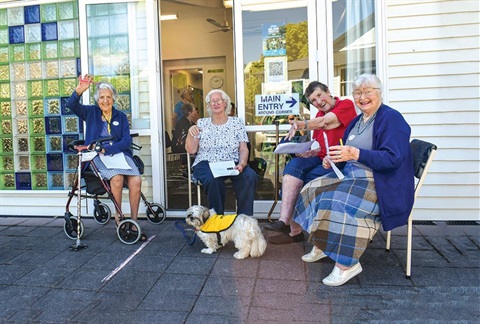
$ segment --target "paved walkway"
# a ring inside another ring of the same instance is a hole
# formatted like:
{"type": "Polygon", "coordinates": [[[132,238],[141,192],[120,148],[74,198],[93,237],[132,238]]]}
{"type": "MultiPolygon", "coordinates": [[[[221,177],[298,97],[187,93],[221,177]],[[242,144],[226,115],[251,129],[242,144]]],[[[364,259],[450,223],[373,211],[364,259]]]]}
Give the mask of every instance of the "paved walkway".
{"type": "Polygon", "coordinates": [[[472,225],[451,225],[440,221],[432,225],[415,225],[414,233],[412,279],[406,280],[403,269],[405,262],[405,228],[394,232],[392,249],[390,253],[385,252],[385,233],[378,233],[361,260],[363,272],[343,286],[334,288],[323,285],[320,281],[331,272],[333,262],[325,259],[313,264],[306,264],[299,258],[312,247],[307,242],[282,246],[269,245],[264,256],[256,259],[237,260],[233,258],[234,248],[231,244],[216,254],[206,255],[199,253],[203,245],[198,239],[191,247],[171,220],[155,226],[146,220],[141,221],[142,228],[152,239],[146,244],[125,245],[116,238],[113,222],[102,226],[89,219],[84,220],[86,235],[82,241],[89,248],[76,252],[68,249],[74,242],[63,233],[63,219],[2,217],[0,223],[0,323],[235,323],[449,323],[480,323],[480,226],[476,223],[472,225]],[[114,270],[123,264],[123,269],[114,270]]]}

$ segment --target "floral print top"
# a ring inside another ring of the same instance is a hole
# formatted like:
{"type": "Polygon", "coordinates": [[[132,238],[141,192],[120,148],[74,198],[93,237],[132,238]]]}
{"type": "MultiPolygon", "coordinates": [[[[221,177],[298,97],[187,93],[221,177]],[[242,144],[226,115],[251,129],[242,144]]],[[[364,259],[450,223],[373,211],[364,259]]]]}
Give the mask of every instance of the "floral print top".
{"type": "Polygon", "coordinates": [[[236,117],[229,117],[226,123],[222,125],[214,125],[211,118],[202,118],[197,121],[197,125],[200,130],[200,137],[199,146],[193,166],[202,161],[214,162],[225,161],[239,161],[239,146],[241,142],[249,142],[243,121],[236,117]]]}

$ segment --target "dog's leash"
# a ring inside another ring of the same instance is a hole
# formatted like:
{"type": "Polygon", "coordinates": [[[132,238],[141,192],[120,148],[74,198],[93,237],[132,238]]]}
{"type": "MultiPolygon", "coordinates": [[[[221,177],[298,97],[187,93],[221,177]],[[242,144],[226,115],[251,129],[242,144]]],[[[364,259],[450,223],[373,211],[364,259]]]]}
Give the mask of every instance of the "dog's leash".
{"type": "Polygon", "coordinates": [[[196,239],[197,234],[196,233],[193,228],[191,229],[187,229],[188,231],[192,231],[193,233],[194,234],[190,237],[185,229],[186,221],[183,219],[175,222],[175,226],[179,229],[189,245],[193,245],[196,239]]]}

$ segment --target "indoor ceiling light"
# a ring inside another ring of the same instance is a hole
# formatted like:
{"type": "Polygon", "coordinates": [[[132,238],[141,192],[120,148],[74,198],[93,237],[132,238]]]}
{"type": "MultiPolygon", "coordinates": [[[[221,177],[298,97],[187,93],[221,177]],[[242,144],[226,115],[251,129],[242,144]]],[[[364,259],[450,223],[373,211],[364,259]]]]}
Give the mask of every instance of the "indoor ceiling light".
{"type": "Polygon", "coordinates": [[[161,15],[160,18],[161,21],[170,20],[174,20],[178,19],[178,15],[176,14],[167,14],[165,15],[161,15]]]}

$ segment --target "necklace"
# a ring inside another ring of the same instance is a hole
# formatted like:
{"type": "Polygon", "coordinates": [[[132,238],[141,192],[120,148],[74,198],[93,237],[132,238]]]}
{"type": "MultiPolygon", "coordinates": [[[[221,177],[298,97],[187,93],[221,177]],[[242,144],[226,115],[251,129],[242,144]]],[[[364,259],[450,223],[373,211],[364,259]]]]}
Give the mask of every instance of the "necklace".
{"type": "Polygon", "coordinates": [[[363,121],[363,116],[358,120],[356,125],[354,126],[354,130],[356,127],[356,134],[354,134],[350,133],[350,136],[348,138],[349,141],[352,141],[356,136],[361,134],[368,128],[370,124],[372,124],[376,116],[376,113],[374,113],[367,121],[365,124],[363,121]],[[364,125],[362,129],[360,130],[362,124],[364,125]]]}
{"type": "Polygon", "coordinates": [[[107,127],[109,135],[111,132],[110,123],[111,119],[111,115],[112,116],[110,112],[108,119],[107,116],[107,115],[102,113],[102,115],[107,123],[107,127]]]}

